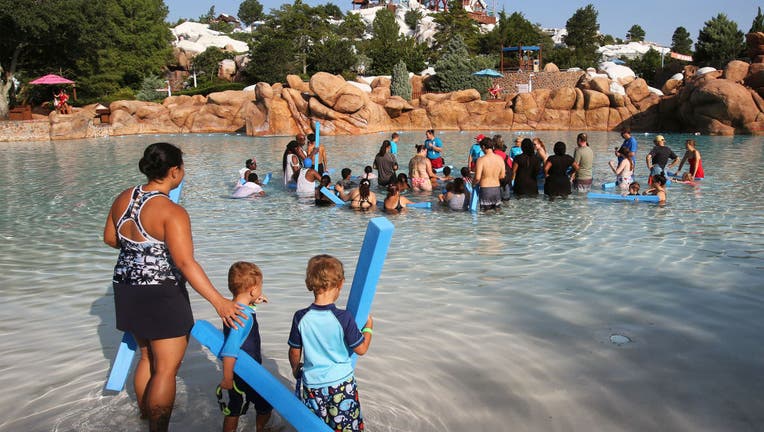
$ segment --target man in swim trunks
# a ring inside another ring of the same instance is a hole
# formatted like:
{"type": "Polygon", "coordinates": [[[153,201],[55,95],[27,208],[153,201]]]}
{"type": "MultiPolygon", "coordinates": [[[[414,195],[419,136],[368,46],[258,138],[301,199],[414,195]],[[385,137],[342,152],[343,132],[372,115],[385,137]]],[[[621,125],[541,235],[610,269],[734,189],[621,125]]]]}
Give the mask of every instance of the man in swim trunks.
{"type": "Polygon", "coordinates": [[[424,143],[426,151],[426,156],[431,162],[432,169],[437,169],[444,166],[444,161],[442,157],[443,148],[443,144],[440,138],[435,137],[433,128],[426,131],[426,139],[424,143]]]}
{"type": "Polygon", "coordinates": [[[485,155],[477,159],[475,172],[474,183],[480,186],[479,193],[480,205],[482,210],[496,209],[501,207],[501,197],[500,180],[505,177],[505,161],[493,152],[494,145],[491,138],[484,137],[480,142],[480,146],[485,155]]]}
{"type": "Polygon", "coordinates": [[[413,191],[432,191],[432,185],[431,178],[435,178],[435,177],[430,160],[425,156],[427,152],[424,145],[416,145],[416,155],[409,161],[409,177],[413,191]]]}

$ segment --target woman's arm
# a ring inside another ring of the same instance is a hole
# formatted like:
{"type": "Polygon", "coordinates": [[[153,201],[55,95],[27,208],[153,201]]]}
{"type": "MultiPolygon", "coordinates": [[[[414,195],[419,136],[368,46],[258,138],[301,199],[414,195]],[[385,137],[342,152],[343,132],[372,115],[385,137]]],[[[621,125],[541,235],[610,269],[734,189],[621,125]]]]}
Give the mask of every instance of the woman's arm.
{"type": "Polygon", "coordinates": [[[686,151],[677,169],[677,175],[680,171],[681,173],[682,168],[689,157],[689,151],[686,151]]]}
{"type": "Polygon", "coordinates": [[[552,165],[550,161],[547,160],[544,164],[544,171],[545,177],[548,177],[549,175],[549,171],[552,165]]]}
{"type": "Polygon", "coordinates": [[[194,289],[214,307],[226,326],[237,328],[236,324],[243,325],[243,320],[236,315],[247,318],[242,307],[222,296],[216,289],[194,257],[193,244],[189,217],[187,211],[180,206],[172,204],[167,207],[164,220],[164,240],[176,265],[194,289]]]}

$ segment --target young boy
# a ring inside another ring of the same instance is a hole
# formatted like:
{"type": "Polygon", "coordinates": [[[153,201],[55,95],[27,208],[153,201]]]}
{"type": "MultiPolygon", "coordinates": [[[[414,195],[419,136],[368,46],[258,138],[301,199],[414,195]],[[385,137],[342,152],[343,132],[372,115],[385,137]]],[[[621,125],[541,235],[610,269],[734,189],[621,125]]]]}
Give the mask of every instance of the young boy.
{"type": "Polygon", "coordinates": [[[220,354],[223,361],[223,378],[216,392],[221,409],[224,414],[223,432],[233,432],[237,431],[239,416],[245,414],[251,402],[254,406],[256,411],[256,431],[262,432],[271,415],[272,406],[266,401],[233,371],[240,349],[245,352],[258,362],[262,363],[259,327],[255,314],[255,305],[269,300],[262,293],[262,273],[258,266],[249,262],[236,262],[229,268],[228,279],[229,289],[233,295],[233,301],[247,307],[243,310],[248,316],[244,326],[237,329],[224,328],[225,342],[220,354]],[[226,393],[228,397],[228,403],[224,402],[226,393]]]}
{"type": "Polygon", "coordinates": [[[351,358],[352,351],[361,356],[365,354],[371,342],[373,321],[370,316],[363,329],[359,330],[351,314],[334,306],[345,280],[343,265],[338,259],[328,255],[318,255],[310,258],[306,271],[306,286],[314,295],[314,302],[307,308],[297,311],[294,315],[289,338],[289,359],[294,376],[302,378],[301,395],[305,405],[334,430],[349,431],[363,431],[364,425],[351,358]],[[304,365],[300,361],[304,356],[304,365]]]}
{"type": "Polygon", "coordinates": [[[633,182],[629,184],[628,191],[628,195],[639,195],[640,189],[640,184],[637,182],[633,182]]]}

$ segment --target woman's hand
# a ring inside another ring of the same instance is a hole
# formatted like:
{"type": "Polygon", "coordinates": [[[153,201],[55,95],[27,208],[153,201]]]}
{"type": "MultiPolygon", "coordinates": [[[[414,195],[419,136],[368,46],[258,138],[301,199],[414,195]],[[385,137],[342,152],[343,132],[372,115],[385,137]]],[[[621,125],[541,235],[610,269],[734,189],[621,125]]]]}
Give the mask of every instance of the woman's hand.
{"type": "Polygon", "coordinates": [[[242,311],[244,308],[231,300],[223,299],[216,307],[216,311],[223,321],[224,325],[238,330],[237,324],[243,328],[244,324],[241,318],[248,319],[246,313],[242,311]]]}

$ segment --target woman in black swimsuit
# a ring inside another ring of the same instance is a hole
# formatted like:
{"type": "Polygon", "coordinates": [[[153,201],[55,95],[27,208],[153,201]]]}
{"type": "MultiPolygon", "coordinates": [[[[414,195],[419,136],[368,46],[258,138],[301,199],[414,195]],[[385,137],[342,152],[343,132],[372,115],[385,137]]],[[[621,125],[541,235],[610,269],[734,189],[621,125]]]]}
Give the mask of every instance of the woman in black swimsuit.
{"type": "Polygon", "coordinates": [[[401,196],[400,192],[400,188],[396,184],[392,184],[388,186],[388,194],[384,201],[384,210],[389,213],[399,213],[406,209],[406,205],[413,203],[405,197],[401,196]]]}

